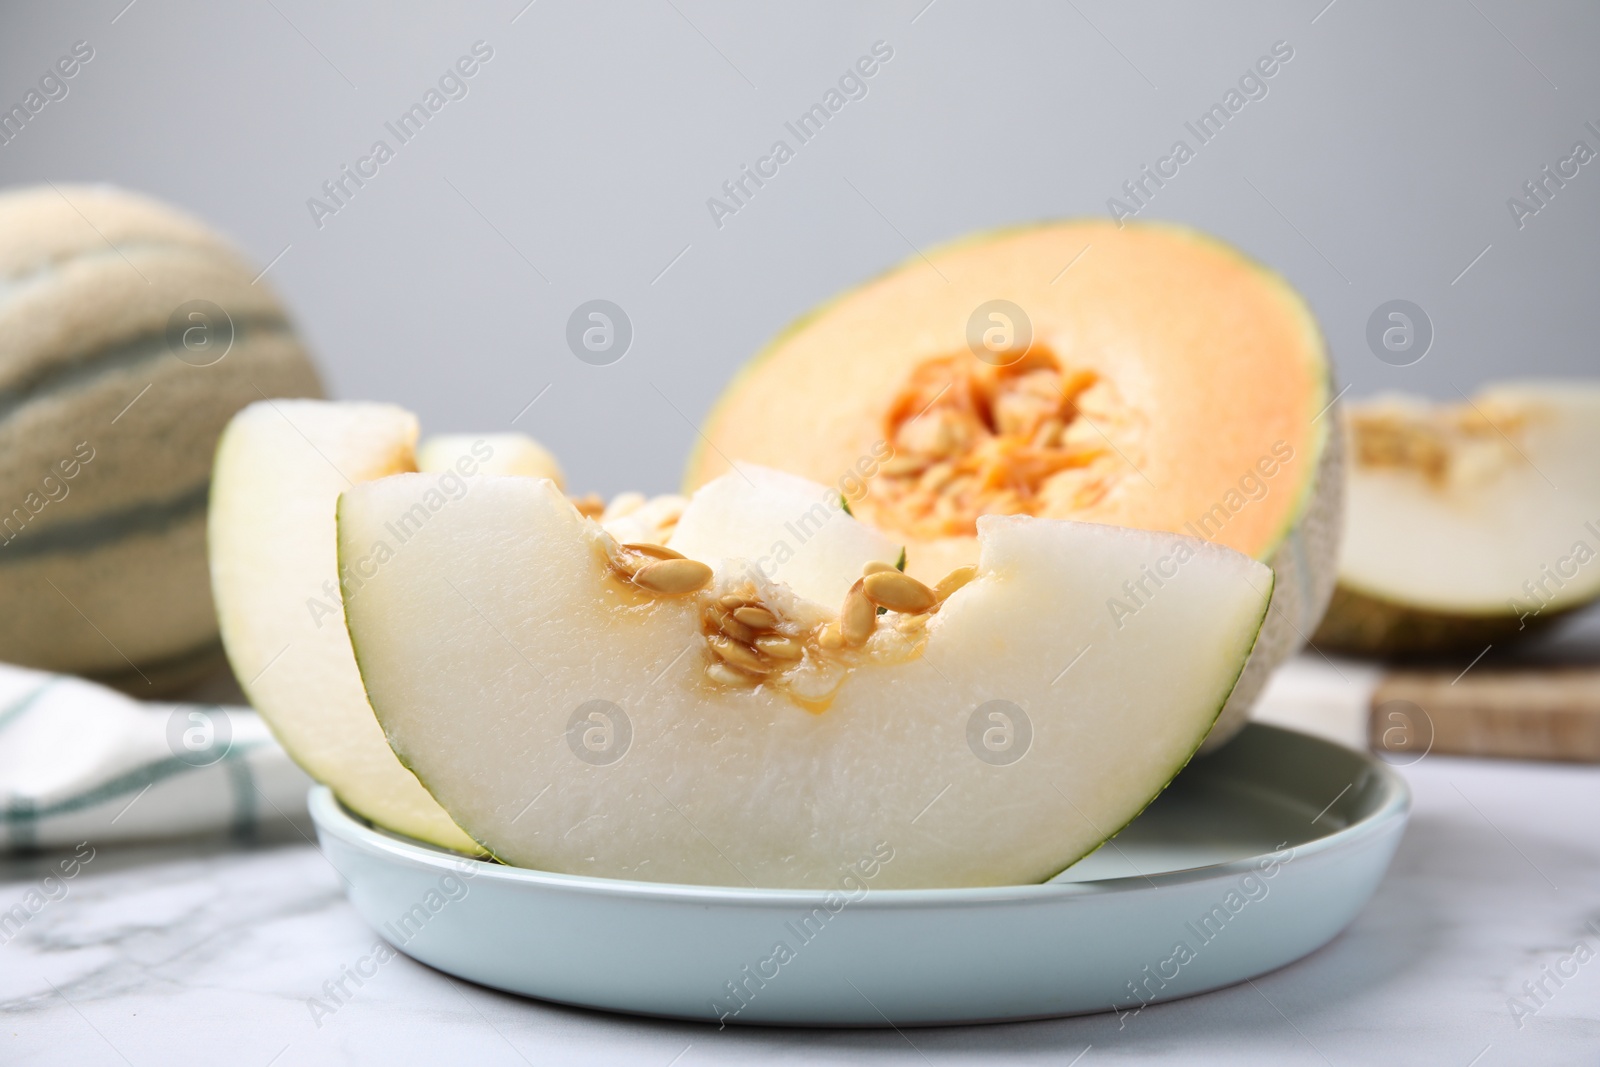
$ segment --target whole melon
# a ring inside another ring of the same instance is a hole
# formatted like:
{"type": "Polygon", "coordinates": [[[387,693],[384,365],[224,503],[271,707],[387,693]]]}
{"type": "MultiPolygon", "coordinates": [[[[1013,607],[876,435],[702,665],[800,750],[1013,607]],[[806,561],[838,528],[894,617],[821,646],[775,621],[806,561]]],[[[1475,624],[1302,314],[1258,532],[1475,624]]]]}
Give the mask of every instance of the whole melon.
{"type": "Polygon", "coordinates": [[[254,267],[211,229],[164,204],[108,186],[44,185],[0,191],[0,661],[95,677],[141,696],[158,696],[202,676],[223,663],[207,573],[205,522],[213,451],[221,431],[235,411],[262,398],[321,396],[320,381],[281,304],[254,267]]]}

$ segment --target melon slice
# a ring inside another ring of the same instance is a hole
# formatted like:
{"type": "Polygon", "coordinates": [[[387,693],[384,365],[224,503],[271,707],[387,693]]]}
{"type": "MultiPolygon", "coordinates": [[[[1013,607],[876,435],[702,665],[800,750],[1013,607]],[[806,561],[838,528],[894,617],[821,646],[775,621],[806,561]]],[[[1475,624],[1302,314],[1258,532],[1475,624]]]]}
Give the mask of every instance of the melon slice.
{"type": "Polygon", "coordinates": [[[1033,884],[1057,874],[1130,821],[1183,766],[1206,736],[1252,650],[1271,593],[1271,570],[1239,553],[1189,537],[1027,517],[981,519],[975,573],[933,610],[864,612],[865,640],[844,640],[856,586],[844,608],[804,601],[749,560],[719,560],[714,567],[658,549],[626,550],[544,481],[485,478],[400,547],[387,524],[440,490],[431,475],[404,474],[354,486],[339,498],[339,546],[348,624],[369,699],[395,751],[461,826],[504,862],[553,871],[665,882],[783,887],[836,887],[854,862],[874,863],[874,887],[1033,884]],[[1109,610],[1122,581],[1153,572],[1167,577],[1134,614],[1109,610]]]}
{"type": "Polygon", "coordinates": [[[878,562],[894,568],[904,560],[903,546],[845,512],[840,492],[790,474],[754,465],[740,465],[736,470],[715,479],[697,490],[680,518],[669,542],[674,550],[689,557],[713,562],[736,558],[755,561],[767,577],[789,586],[795,595],[824,604],[839,604],[868,563],[878,562]]]}
{"type": "Polygon", "coordinates": [[[417,448],[416,469],[426,472],[440,472],[464,465],[474,473],[549,478],[560,488],[564,486],[564,475],[555,456],[533,439],[518,433],[497,433],[493,434],[448,434],[430,435],[417,448]]]}
{"type": "Polygon", "coordinates": [[[1600,596],[1600,385],[1576,381],[1505,383],[1487,387],[1471,400],[1441,404],[1390,395],[1349,407],[1348,416],[1352,455],[1338,589],[1315,640],[1346,651],[1398,655],[1481,651],[1487,644],[1508,641],[1534,632],[1600,596]]]}
{"type": "Polygon", "coordinates": [[[1218,725],[1214,744],[1238,728],[1270,670],[1300,646],[1321,616],[1333,586],[1341,484],[1339,427],[1324,341],[1306,303],[1284,280],[1219,241],[1175,225],[1078,220],[1044,224],[973,237],[915,259],[802,317],[752,360],[719,400],[703,429],[715,448],[700,447],[685,473],[687,492],[726,472],[728,460],[772,466],[841,488],[856,515],[907,545],[909,573],[929,581],[977,558],[976,521],[985,514],[1027,514],[1185,533],[1215,541],[1270,564],[1278,576],[1273,605],[1254,658],[1218,725]]]}
{"type": "MultiPolygon", "coordinates": [[[[380,826],[451,849],[480,851],[395,758],[369,708],[351,650],[338,589],[335,518],[337,495],[352,484],[416,468],[417,418],[400,408],[382,404],[282,400],[252,404],[236,415],[223,433],[215,459],[208,522],[208,544],[212,586],[225,649],[242,688],[291,756],[313,777],[330,786],[347,806],[380,826]]],[[[519,434],[437,439],[430,459],[450,471],[443,489],[456,498],[480,469],[517,470],[548,454],[519,434]]],[[[402,533],[415,523],[415,516],[389,516],[402,533]]],[[[541,473],[554,462],[541,459],[541,473]]]]}

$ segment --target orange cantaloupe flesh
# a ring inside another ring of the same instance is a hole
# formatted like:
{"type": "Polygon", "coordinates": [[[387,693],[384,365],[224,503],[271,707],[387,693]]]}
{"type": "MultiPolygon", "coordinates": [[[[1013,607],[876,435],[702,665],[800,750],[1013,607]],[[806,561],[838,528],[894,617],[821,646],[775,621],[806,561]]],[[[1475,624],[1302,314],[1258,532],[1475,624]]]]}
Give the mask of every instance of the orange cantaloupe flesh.
{"type": "MultiPolygon", "coordinates": [[[[1218,746],[1241,727],[1274,668],[1299,649],[1326,609],[1334,584],[1343,495],[1342,434],[1325,345],[1307,303],[1283,279],[1217,239],[1178,225],[1074,220],[979,235],[919,255],[793,323],[740,373],[714,408],[685,475],[689,492],[741,460],[782,469],[838,487],[859,517],[906,541],[907,572],[930,583],[977,559],[972,526],[978,513],[1024,513],[1189,534],[1234,548],[1271,565],[1276,577],[1267,622],[1206,747],[1218,746]],[[968,332],[975,311],[999,299],[1021,308],[1032,330],[1028,348],[1015,328],[999,354],[985,349],[968,332]],[[1020,399],[1045,404],[1047,416],[1005,419],[1020,399]]],[[[1154,587],[1146,583],[1123,605],[1086,606],[1086,610],[1132,610],[1154,587]]]]}
{"type": "MultiPolygon", "coordinates": [[[[885,415],[917,366],[944,356],[989,374],[968,345],[968,319],[985,302],[1003,298],[1022,308],[1032,324],[1033,345],[1043,346],[1068,373],[1091,371],[1101,384],[1083,398],[1085,421],[1074,433],[1085,447],[1103,452],[1096,472],[1106,484],[1098,499],[1042,500],[1026,510],[1045,515],[1200,535],[1264,560],[1301,515],[1331,420],[1317,417],[1329,401],[1327,358],[1318,327],[1304,301],[1285,281],[1221,242],[1177,225],[1084,221],[1042,225],[972,238],[916,258],[813,312],[789,328],[740,374],[709,416],[704,433],[716,448],[701,447],[690,463],[685,486],[691,490],[726,470],[729,458],[777,467],[845,489],[857,514],[894,532],[900,523],[869,494],[857,498],[851,473],[875,475],[893,440],[885,415]]],[[[911,538],[908,566],[920,576],[937,578],[949,567],[971,561],[970,537],[911,538]]]]}

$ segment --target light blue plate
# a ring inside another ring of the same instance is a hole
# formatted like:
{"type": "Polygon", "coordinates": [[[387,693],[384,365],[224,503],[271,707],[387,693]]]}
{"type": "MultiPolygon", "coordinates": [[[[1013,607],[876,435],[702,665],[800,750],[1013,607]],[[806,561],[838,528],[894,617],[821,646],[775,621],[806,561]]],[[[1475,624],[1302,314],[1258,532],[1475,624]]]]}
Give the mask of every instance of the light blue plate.
{"type": "Polygon", "coordinates": [[[347,881],[352,904],[390,943],[421,962],[476,983],[554,1001],[618,1011],[734,1023],[863,1026],[948,1024],[1022,1019],[1118,1009],[1200,993],[1271,971],[1324,945],[1347,925],[1371,897],[1397,846],[1410,808],[1409,789],[1395,772],[1370,757],[1306,735],[1254,723],[1221,751],[1193,762],[1155,804],[1108,845],[1046,884],[976,889],[866,890],[857,900],[824,891],[686,886],[554,874],[478,861],[377,830],[344,810],[326,788],[315,788],[309,803],[324,850],[347,881]]]}

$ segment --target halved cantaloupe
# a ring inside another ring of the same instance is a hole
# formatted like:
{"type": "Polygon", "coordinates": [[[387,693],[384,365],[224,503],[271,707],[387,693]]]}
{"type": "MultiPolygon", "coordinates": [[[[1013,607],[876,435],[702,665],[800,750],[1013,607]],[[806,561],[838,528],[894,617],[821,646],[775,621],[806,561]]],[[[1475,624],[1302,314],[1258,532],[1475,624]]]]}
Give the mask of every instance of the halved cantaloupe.
{"type": "Polygon", "coordinates": [[[1392,655],[1468,653],[1531,634],[1600,596],[1600,384],[1573,381],[1504,383],[1487,387],[1471,400],[1440,404],[1399,396],[1380,397],[1348,408],[1351,463],[1338,589],[1315,639],[1320,645],[1360,653],[1392,655]]]}
{"type": "MultiPolygon", "coordinates": [[[[981,519],[975,575],[937,604],[873,613],[915,582],[882,562],[841,510],[824,520],[847,531],[801,563],[806,583],[828,585],[839,568],[867,569],[868,603],[855,582],[842,610],[808,601],[707,538],[715,567],[656,546],[622,547],[544,480],[480,478],[400,545],[391,520],[443,497],[435,477],[404,474],[354,486],[340,497],[338,527],[347,621],[369,700],[395,751],[459,824],[502,861],[547,870],[656,881],[777,887],[831,887],[852,863],[876,856],[879,886],[958,886],[1040,882],[1068,866],[1130,821],[1187,761],[1206,736],[1250,653],[1271,595],[1271,570],[1241,554],[1188,537],[1028,517],[981,519]],[[1100,608],[1123,579],[1170,563],[1176,568],[1160,592],[1118,627],[1100,608]]],[[[799,502],[820,499],[824,486],[812,485],[799,502]]],[[[764,508],[776,491],[747,497],[764,508]]],[[[784,522],[787,501],[767,521],[784,522]]]]}
{"type": "MultiPolygon", "coordinates": [[[[690,491],[727,470],[727,458],[780,468],[840,488],[856,513],[907,545],[909,573],[930,580],[977,558],[976,522],[984,514],[1023,514],[1083,520],[1197,535],[1269,563],[1278,575],[1273,605],[1255,655],[1216,730],[1214,744],[1241,726],[1269,671],[1301,645],[1321,615],[1332,589],[1341,492],[1340,438],[1324,342],[1307,304],[1284,280],[1214,238],[1175,225],[1067,221],[981,235],[916,258],[800,319],[753,360],[718,401],[703,430],[714,449],[701,448],[690,461],[685,484],[690,491]]],[[[1135,576],[1105,598],[1100,610],[1120,618],[1159,593],[1161,576],[1135,576]]]]}
{"type": "MultiPolygon", "coordinates": [[[[350,485],[418,467],[416,416],[392,405],[287,400],[252,404],[237,414],[223,432],[214,464],[208,532],[211,583],[224,646],[239,683],[287,751],[311,776],[330,786],[346,805],[380,826],[463,852],[479,850],[393,756],[368,706],[350,646],[338,586],[335,511],[338,494],[350,485]]],[[[449,492],[463,492],[468,479],[484,474],[561,475],[548,453],[522,435],[452,435],[423,442],[421,459],[447,474],[449,492]]],[[[407,515],[391,516],[401,537],[426,515],[407,515]]]]}

